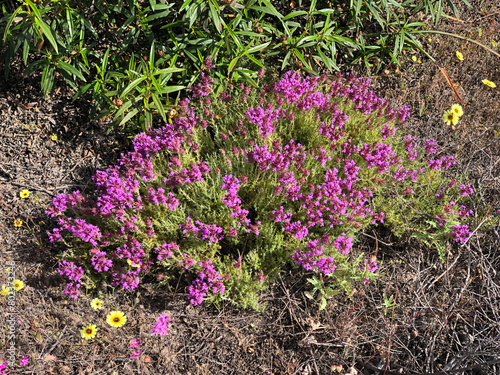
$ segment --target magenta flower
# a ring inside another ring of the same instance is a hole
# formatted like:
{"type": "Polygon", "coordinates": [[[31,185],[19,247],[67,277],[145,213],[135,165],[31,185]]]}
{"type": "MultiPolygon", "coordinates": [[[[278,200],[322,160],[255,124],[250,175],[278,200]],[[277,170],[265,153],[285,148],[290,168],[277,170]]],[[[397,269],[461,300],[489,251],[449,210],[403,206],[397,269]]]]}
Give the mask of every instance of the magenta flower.
{"type": "Polygon", "coordinates": [[[169,322],[171,322],[171,319],[165,314],[161,314],[158,318],[156,323],[152,325],[151,335],[158,335],[163,336],[167,334],[168,332],[169,322]]]}
{"type": "Polygon", "coordinates": [[[28,357],[24,356],[23,356],[20,361],[20,365],[23,366],[23,367],[28,365],[29,361],[29,355],[28,357]]]}

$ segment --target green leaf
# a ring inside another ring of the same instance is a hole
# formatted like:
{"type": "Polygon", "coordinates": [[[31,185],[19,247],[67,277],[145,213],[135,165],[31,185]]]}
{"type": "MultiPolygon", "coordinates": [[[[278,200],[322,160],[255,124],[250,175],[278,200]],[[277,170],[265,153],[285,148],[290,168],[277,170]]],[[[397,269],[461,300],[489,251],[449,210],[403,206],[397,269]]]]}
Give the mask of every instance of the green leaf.
{"type": "Polygon", "coordinates": [[[51,90],[53,86],[54,80],[54,73],[55,69],[53,65],[47,64],[44,68],[42,75],[41,84],[41,88],[46,98],[47,95],[51,90]]]}
{"type": "Polygon", "coordinates": [[[309,13],[312,13],[315,9],[317,1],[318,0],[314,0],[310,2],[312,3],[311,4],[309,9],[309,13]]]}
{"type": "Polygon", "coordinates": [[[291,18],[298,17],[296,16],[305,15],[309,13],[305,11],[295,11],[290,13],[284,17],[283,17],[282,21],[285,21],[291,18]]]}
{"type": "Polygon", "coordinates": [[[86,81],[86,80],[80,71],[79,71],[73,66],[72,65],[62,61],[58,61],[57,64],[58,67],[60,67],[70,74],[71,74],[75,76],[84,81],[86,81]]]}
{"type": "Polygon", "coordinates": [[[259,61],[252,56],[245,52],[244,55],[247,57],[253,62],[257,65],[263,68],[264,68],[264,65],[259,61]]]}
{"type": "Polygon", "coordinates": [[[323,297],[322,296],[321,301],[319,307],[319,311],[321,311],[325,309],[327,305],[327,302],[325,298],[323,297]]]}
{"type": "MultiPolygon", "coordinates": [[[[246,51],[246,52],[251,54],[261,50],[261,49],[265,49],[271,43],[270,41],[250,48],[246,51]]],[[[248,48],[248,46],[246,47],[248,48]]]]}
{"type": "Polygon", "coordinates": [[[221,32],[222,34],[222,29],[221,20],[219,14],[220,14],[220,10],[216,2],[215,1],[215,5],[212,1],[213,0],[208,0],[208,4],[210,9],[209,13],[213,23],[214,23],[216,28],[220,35],[221,32]]]}
{"type": "Polygon", "coordinates": [[[155,54],[155,46],[154,39],[153,41],[150,48],[149,58],[148,62],[149,66],[149,69],[152,70],[155,68],[154,62],[155,54]]]}
{"type": "Polygon", "coordinates": [[[291,55],[291,50],[289,50],[286,55],[284,59],[283,60],[281,68],[281,70],[285,70],[283,69],[288,65],[288,61],[291,55]]]}
{"type": "Polygon", "coordinates": [[[122,93],[120,96],[120,98],[122,98],[126,96],[129,93],[138,85],[142,82],[148,78],[145,76],[141,76],[143,77],[140,77],[131,82],[122,93]]]}
{"type": "Polygon", "coordinates": [[[231,61],[228,67],[228,75],[230,76],[233,71],[238,63],[241,56],[237,56],[231,61]]]}
{"type": "Polygon", "coordinates": [[[123,125],[127,122],[139,112],[139,110],[138,109],[134,109],[126,115],[120,122],[118,126],[122,126],[123,125]]]}
{"type": "Polygon", "coordinates": [[[58,47],[50,28],[45,22],[41,20],[35,19],[35,21],[37,24],[42,30],[45,35],[46,39],[47,38],[57,54],[59,53],[58,51],[58,47]]]}
{"type": "Polygon", "coordinates": [[[151,96],[158,112],[161,116],[164,122],[166,122],[167,121],[166,117],[165,110],[162,103],[161,102],[160,98],[154,93],[152,93],[151,96]]]}
{"type": "Polygon", "coordinates": [[[7,39],[7,36],[9,33],[10,28],[14,20],[17,16],[17,14],[21,11],[23,6],[21,6],[23,5],[19,6],[9,18],[5,26],[5,28],[3,38],[3,42],[5,43],[7,39]]]}
{"type": "Polygon", "coordinates": [[[172,92],[179,91],[186,88],[185,86],[166,86],[168,87],[163,87],[161,91],[162,94],[167,94],[172,92]]]}
{"type": "Polygon", "coordinates": [[[155,70],[154,75],[167,74],[172,73],[181,72],[185,70],[184,68],[165,68],[163,69],[155,70]]]}

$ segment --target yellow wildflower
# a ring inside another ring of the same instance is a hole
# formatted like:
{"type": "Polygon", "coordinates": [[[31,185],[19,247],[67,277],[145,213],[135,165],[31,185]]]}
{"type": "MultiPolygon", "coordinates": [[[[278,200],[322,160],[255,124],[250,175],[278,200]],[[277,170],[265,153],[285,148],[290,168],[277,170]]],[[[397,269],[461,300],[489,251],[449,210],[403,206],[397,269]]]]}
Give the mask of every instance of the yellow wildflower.
{"type": "Polygon", "coordinates": [[[127,319],[123,312],[119,311],[111,311],[107,316],[106,320],[108,324],[114,327],[121,327],[126,323],[127,319]]]}
{"type": "Polygon", "coordinates": [[[30,192],[26,189],[22,190],[21,189],[20,194],[19,192],[21,198],[28,198],[30,194],[30,192]]]}
{"type": "Polygon", "coordinates": [[[100,299],[96,298],[94,298],[91,302],[91,306],[94,310],[98,310],[102,309],[102,301],[100,299]]]}
{"type": "Polygon", "coordinates": [[[490,81],[486,79],[482,80],[482,83],[490,87],[495,88],[496,86],[496,84],[495,83],[490,81]]]}
{"type": "Polygon", "coordinates": [[[17,227],[21,227],[23,223],[24,222],[20,219],[15,219],[14,222],[14,226],[17,227]]]}
{"type": "Polygon", "coordinates": [[[95,325],[91,324],[88,325],[81,330],[80,331],[82,338],[84,338],[88,340],[91,339],[95,337],[97,332],[97,328],[95,325]]]}
{"type": "Polygon", "coordinates": [[[10,292],[9,288],[4,285],[2,285],[2,290],[0,291],[0,295],[3,297],[7,296],[10,292]]]}
{"type": "Polygon", "coordinates": [[[456,56],[458,60],[463,61],[464,59],[463,54],[461,52],[457,51],[456,52],[456,56]]]}
{"type": "Polygon", "coordinates": [[[416,56],[412,56],[412,60],[415,61],[417,60],[416,56]]]}
{"type": "Polygon", "coordinates": [[[15,291],[18,291],[24,288],[24,284],[23,281],[17,279],[13,281],[13,284],[15,291]]]}
{"type": "Polygon", "coordinates": [[[463,110],[462,106],[458,104],[454,104],[453,106],[452,104],[451,110],[459,117],[463,115],[463,110]]]}
{"type": "Polygon", "coordinates": [[[51,136],[51,140],[56,141],[57,141],[58,138],[57,135],[56,136],[55,134],[51,136]]]}
{"type": "Polygon", "coordinates": [[[447,110],[443,115],[443,121],[448,125],[452,125],[450,124],[456,125],[458,122],[458,117],[454,111],[452,110],[447,110]]]}

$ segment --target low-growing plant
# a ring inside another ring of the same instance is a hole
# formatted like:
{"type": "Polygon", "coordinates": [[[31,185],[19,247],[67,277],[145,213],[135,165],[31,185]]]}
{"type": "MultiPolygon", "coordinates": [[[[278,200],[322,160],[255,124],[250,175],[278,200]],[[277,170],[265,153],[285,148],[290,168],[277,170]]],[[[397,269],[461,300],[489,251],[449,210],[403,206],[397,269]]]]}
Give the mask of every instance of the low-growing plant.
{"type": "Polygon", "coordinates": [[[166,127],[138,134],[134,140],[134,150],[121,156],[117,164],[95,174],[96,194],[88,198],[77,191],[56,197],[46,213],[57,219],[58,225],[49,235],[51,241],[65,241],[67,249],[61,256],[59,272],[70,280],[65,292],[76,299],[82,286],[90,289],[102,285],[135,289],[142,280],[157,280],[159,286],[180,275],[190,282],[189,297],[192,304],[227,300],[244,307],[258,308],[258,293],[290,262],[315,275],[316,290],[331,293],[336,287],[349,292],[355,283],[366,282],[376,275],[377,262],[372,254],[363,254],[354,246],[357,232],[383,222],[398,235],[424,227],[428,233],[445,229],[447,238],[465,241],[469,233],[466,224],[457,224],[470,213],[458,202],[472,192],[471,186],[444,179],[443,171],[454,163],[453,156],[441,156],[435,140],[426,140],[421,147],[411,136],[405,136],[402,126],[409,114],[409,107],[393,110],[388,102],[371,92],[368,80],[347,74],[344,79],[339,73],[326,85],[326,77],[304,77],[298,72],[289,72],[278,82],[264,81],[264,71],[259,72],[258,89],[242,84],[235,88],[230,84],[217,96],[211,89],[212,80],[206,72],[192,90],[192,97],[180,100],[166,127]],[[427,221],[436,222],[436,228],[427,228],[427,221]]]}

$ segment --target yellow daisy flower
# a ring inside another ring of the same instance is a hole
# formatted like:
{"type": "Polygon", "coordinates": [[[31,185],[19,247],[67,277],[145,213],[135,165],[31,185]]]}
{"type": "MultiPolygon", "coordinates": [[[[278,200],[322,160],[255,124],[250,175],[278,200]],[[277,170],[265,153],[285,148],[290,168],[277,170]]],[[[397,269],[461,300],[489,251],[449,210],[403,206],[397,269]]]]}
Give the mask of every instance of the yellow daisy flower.
{"type": "Polygon", "coordinates": [[[102,309],[102,301],[100,299],[96,298],[91,301],[91,306],[94,310],[98,310],[102,309]]]}
{"type": "Polygon", "coordinates": [[[51,140],[56,141],[57,141],[58,138],[57,135],[56,136],[55,134],[51,136],[51,140]]]}
{"type": "Polygon", "coordinates": [[[123,312],[119,311],[111,311],[107,316],[107,320],[106,318],[107,323],[113,327],[117,327],[117,328],[121,327],[126,323],[127,319],[123,312]]]}
{"type": "Polygon", "coordinates": [[[95,337],[97,332],[97,328],[95,325],[91,324],[89,324],[89,325],[80,330],[80,331],[82,338],[89,340],[95,337]]]}
{"type": "Polygon", "coordinates": [[[17,227],[21,227],[23,223],[23,221],[19,219],[15,219],[14,222],[14,226],[17,227]]]}
{"type": "Polygon", "coordinates": [[[20,192],[20,197],[23,198],[28,198],[30,194],[30,192],[26,189],[22,190],[20,192]]]}
{"type": "Polygon", "coordinates": [[[496,84],[495,83],[490,81],[486,79],[482,80],[482,83],[490,87],[495,88],[496,86],[496,84]]]}
{"type": "Polygon", "coordinates": [[[417,60],[416,56],[412,56],[412,60],[415,61],[417,60]]]}
{"type": "Polygon", "coordinates": [[[23,281],[17,279],[13,281],[13,284],[15,291],[19,291],[24,288],[24,284],[23,281]]]}
{"type": "Polygon", "coordinates": [[[448,125],[452,125],[450,124],[456,125],[458,122],[458,117],[454,111],[452,110],[447,110],[443,115],[443,121],[448,125]]]}
{"type": "Polygon", "coordinates": [[[3,297],[7,296],[10,292],[9,288],[8,288],[4,285],[2,285],[2,290],[0,291],[0,295],[3,297]]]}
{"type": "Polygon", "coordinates": [[[458,104],[454,104],[453,106],[452,104],[451,110],[459,117],[463,115],[463,110],[462,106],[458,104]]]}
{"type": "Polygon", "coordinates": [[[456,56],[458,60],[463,61],[464,59],[463,54],[461,52],[457,51],[456,52],[456,56]]]}

